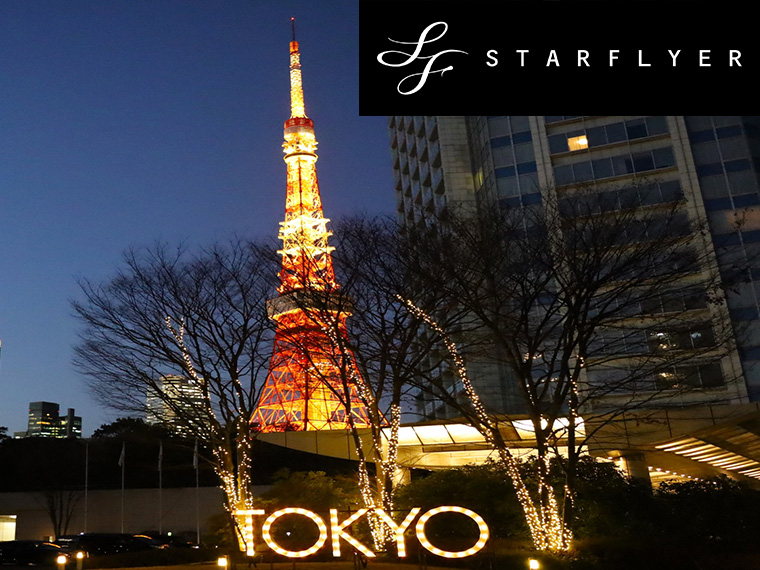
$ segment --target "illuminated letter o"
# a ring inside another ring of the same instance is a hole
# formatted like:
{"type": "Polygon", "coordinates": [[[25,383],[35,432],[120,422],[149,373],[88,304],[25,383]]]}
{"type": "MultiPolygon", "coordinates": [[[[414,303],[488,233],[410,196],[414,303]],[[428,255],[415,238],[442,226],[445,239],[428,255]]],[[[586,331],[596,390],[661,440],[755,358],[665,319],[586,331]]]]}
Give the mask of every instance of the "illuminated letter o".
{"type": "Polygon", "coordinates": [[[481,550],[485,545],[489,537],[489,530],[484,520],[476,513],[471,510],[465,508],[454,506],[442,506],[430,510],[420,517],[416,525],[416,533],[421,545],[431,553],[447,558],[462,558],[470,556],[481,550]],[[472,519],[478,526],[480,534],[477,542],[470,548],[466,550],[453,552],[440,549],[431,544],[427,538],[425,532],[425,526],[428,520],[433,516],[443,512],[453,512],[460,513],[472,519]]]}
{"type": "Polygon", "coordinates": [[[270,548],[279,554],[292,558],[300,558],[309,556],[319,550],[326,542],[328,535],[327,527],[322,519],[318,515],[311,511],[300,508],[285,508],[272,513],[266,520],[262,528],[262,535],[264,540],[270,548]],[[299,551],[294,551],[286,550],[276,543],[270,533],[271,527],[276,520],[282,516],[289,514],[299,514],[307,517],[317,524],[320,535],[314,545],[307,549],[299,551]]]}

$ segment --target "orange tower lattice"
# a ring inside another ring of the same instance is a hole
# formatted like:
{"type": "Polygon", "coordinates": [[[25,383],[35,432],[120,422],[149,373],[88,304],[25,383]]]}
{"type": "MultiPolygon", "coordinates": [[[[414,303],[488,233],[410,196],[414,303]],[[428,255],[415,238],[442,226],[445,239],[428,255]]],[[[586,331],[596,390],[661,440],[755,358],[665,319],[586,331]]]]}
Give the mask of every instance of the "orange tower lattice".
{"type": "Polygon", "coordinates": [[[287,167],[287,188],[285,220],[280,223],[279,237],[283,242],[279,295],[268,303],[269,316],[276,322],[275,342],[268,377],[251,422],[264,432],[298,430],[347,429],[351,418],[356,426],[369,425],[366,409],[357,394],[355,365],[350,351],[338,349],[336,340],[347,337],[345,299],[338,293],[328,240],[331,233],[326,226],[329,220],[324,218],[316,173],[317,145],[312,122],[305,114],[298,43],[294,39],[290,44],[290,69],[291,115],[284,125],[284,157],[287,167]]]}

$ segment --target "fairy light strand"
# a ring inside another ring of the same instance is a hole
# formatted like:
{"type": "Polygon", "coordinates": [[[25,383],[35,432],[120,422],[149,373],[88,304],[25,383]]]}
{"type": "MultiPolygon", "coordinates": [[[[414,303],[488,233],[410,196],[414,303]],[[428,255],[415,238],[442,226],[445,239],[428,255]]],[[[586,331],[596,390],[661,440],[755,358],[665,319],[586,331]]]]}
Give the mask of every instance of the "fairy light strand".
{"type": "MultiPolygon", "coordinates": [[[[252,449],[250,437],[248,437],[248,414],[238,407],[236,413],[237,434],[244,434],[238,437],[236,443],[236,456],[234,460],[227,448],[221,445],[212,445],[212,452],[214,457],[213,468],[220,481],[220,487],[225,495],[225,508],[236,522],[236,533],[240,549],[247,552],[252,542],[252,537],[247,536],[244,531],[246,526],[238,511],[247,511],[253,509],[253,498],[250,492],[252,482],[250,478],[251,456],[252,449]]],[[[175,327],[171,317],[167,315],[164,322],[173,338],[185,364],[184,368],[189,376],[200,385],[205,387],[206,381],[197,371],[184,340],[186,330],[184,318],[180,320],[179,327],[175,327]]],[[[215,425],[219,423],[213,409],[209,404],[207,395],[207,403],[206,410],[215,425]]],[[[232,380],[239,385],[237,378],[232,380]]]]}
{"type": "MultiPolygon", "coordinates": [[[[374,393],[362,375],[356,368],[354,359],[346,354],[347,350],[334,326],[329,326],[329,323],[321,323],[321,328],[330,341],[340,352],[346,364],[348,380],[356,386],[359,396],[367,405],[372,428],[371,433],[376,466],[378,473],[374,487],[367,469],[366,458],[361,437],[355,437],[359,462],[358,481],[362,500],[368,512],[367,517],[375,549],[379,551],[384,550],[386,545],[394,539],[394,531],[378,513],[378,508],[393,512],[393,497],[386,484],[386,475],[394,473],[397,467],[397,453],[401,419],[401,407],[395,403],[390,406],[390,436],[388,440],[388,451],[385,459],[381,453],[382,445],[380,430],[376,429],[382,422],[374,393]]],[[[349,426],[352,431],[356,429],[353,417],[349,413],[349,426]]]]}
{"type": "Polygon", "coordinates": [[[422,320],[439,335],[454,362],[459,377],[475,412],[478,421],[475,426],[492,449],[496,451],[503,466],[504,465],[516,491],[517,496],[525,515],[534,544],[538,550],[569,551],[572,540],[572,533],[563,520],[553,487],[545,479],[539,469],[538,479],[538,506],[534,503],[519,471],[517,461],[496,435],[498,431],[498,423],[492,421],[480,400],[468,376],[466,365],[455,344],[439,324],[429,315],[410,300],[397,295],[414,316],[422,320]],[[541,499],[545,494],[548,500],[544,503],[541,499]]]}

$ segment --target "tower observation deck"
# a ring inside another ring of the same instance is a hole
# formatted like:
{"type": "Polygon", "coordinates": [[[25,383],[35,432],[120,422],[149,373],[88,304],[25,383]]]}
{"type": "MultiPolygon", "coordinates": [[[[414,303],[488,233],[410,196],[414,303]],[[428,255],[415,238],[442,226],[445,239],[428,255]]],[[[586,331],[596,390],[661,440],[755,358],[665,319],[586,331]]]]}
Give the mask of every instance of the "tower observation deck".
{"type": "Polygon", "coordinates": [[[351,353],[338,340],[348,338],[345,321],[349,314],[347,299],[340,293],[335,277],[328,238],[332,234],[327,228],[328,219],[324,218],[316,170],[317,144],[312,121],[305,113],[299,47],[294,35],[290,48],[290,76],[291,116],[284,124],[284,159],[287,166],[287,185],[285,219],[280,224],[279,238],[282,242],[279,295],[268,302],[268,316],[276,322],[274,348],[268,376],[251,422],[263,432],[339,429],[348,429],[351,424],[365,428],[369,423],[365,407],[358,395],[356,381],[358,372],[351,353]]]}

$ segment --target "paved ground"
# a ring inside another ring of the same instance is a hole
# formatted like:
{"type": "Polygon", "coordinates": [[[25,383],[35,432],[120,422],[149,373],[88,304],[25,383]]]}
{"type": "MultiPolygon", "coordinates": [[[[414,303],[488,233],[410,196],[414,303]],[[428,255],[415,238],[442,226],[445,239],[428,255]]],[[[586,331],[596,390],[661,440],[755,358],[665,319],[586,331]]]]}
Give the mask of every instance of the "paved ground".
{"type": "MultiPolygon", "coordinates": [[[[278,562],[272,563],[258,562],[256,566],[251,565],[250,570],[297,570],[354,570],[354,564],[348,561],[312,562],[297,561],[293,562],[278,562]]],[[[201,564],[177,566],[135,568],[126,570],[218,570],[215,563],[201,564]]],[[[416,564],[401,564],[370,561],[367,566],[367,570],[416,570],[420,567],[416,564]]],[[[238,563],[235,568],[229,570],[248,570],[249,566],[245,563],[238,563]]],[[[441,568],[428,565],[426,570],[451,570],[451,568],[441,568]]],[[[361,565],[358,570],[362,570],[361,565]]]]}
{"type": "MultiPolygon", "coordinates": [[[[348,561],[311,562],[296,561],[294,562],[278,562],[272,563],[258,562],[256,566],[250,565],[251,570],[355,570],[354,564],[348,561]]],[[[199,564],[122,569],[108,569],[111,570],[219,570],[215,563],[199,564]]],[[[370,570],[423,570],[418,564],[401,564],[370,561],[365,569],[370,570]]],[[[248,563],[238,563],[235,568],[231,567],[230,570],[249,570],[248,563]]],[[[424,570],[453,570],[450,568],[442,568],[428,565],[424,570]]],[[[15,567],[3,567],[3,570],[9,570],[15,567]]],[[[28,566],[22,570],[30,570],[28,566]]],[[[357,569],[362,570],[361,564],[357,569]]]]}
{"type": "MultiPolygon", "coordinates": [[[[294,562],[277,562],[273,563],[263,562],[258,562],[256,566],[251,565],[250,570],[356,570],[353,563],[348,561],[310,562],[296,561],[294,562]]],[[[219,570],[215,562],[210,563],[144,567],[140,568],[112,569],[107,570],[219,570]]],[[[410,564],[401,564],[370,561],[365,570],[422,570],[424,568],[410,560],[410,564]]],[[[56,566],[44,565],[29,566],[5,565],[0,565],[0,570],[58,570],[56,566]]],[[[248,563],[238,563],[233,567],[228,570],[249,570],[248,563]]],[[[452,570],[451,568],[441,568],[428,565],[424,570],[452,570]]],[[[69,563],[65,570],[74,570],[75,566],[69,563]]],[[[85,565],[85,570],[95,570],[85,565]]],[[[363,570],[360,564],[357,570],[363,570]]]]}

